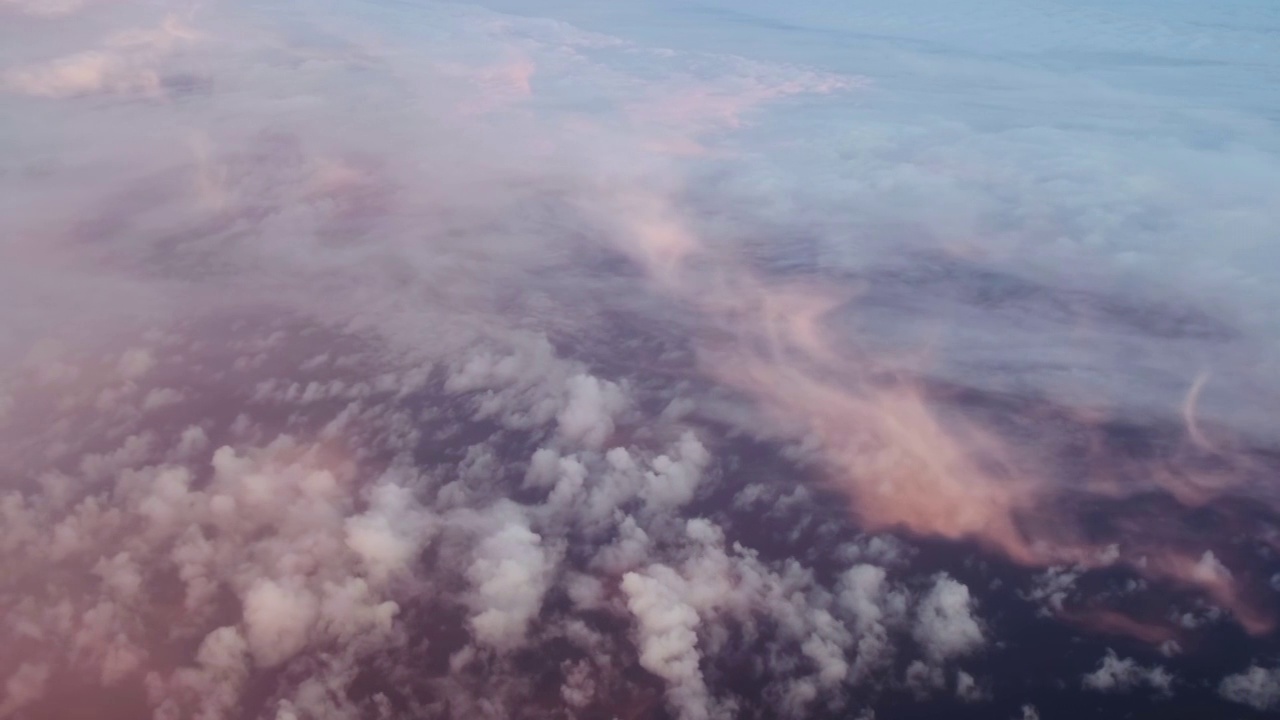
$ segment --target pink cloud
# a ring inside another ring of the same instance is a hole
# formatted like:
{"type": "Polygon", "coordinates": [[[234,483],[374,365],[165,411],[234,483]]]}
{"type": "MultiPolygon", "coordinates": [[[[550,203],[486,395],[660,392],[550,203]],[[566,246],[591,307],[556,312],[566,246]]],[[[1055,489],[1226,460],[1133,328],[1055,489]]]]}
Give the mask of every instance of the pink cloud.
{"type": "Polygon", "coordinates": [[[439,68],[445,76],[463,80],[470,90],[470,97],[461,103],[459,110],[463,115],[481,115],[509,108],[531,97],[533,93],[532,80],[537,70],[537,66],[533,59],[523,54],[512,53],[506,60],[476,67],[456,64],[445,64],[439,68]]]}
{"type": "Polygon", "coordinates": [[[154,95],[161,90],[160,63],[180,45],[196,40],[198,35],[175,17],[169,16],[159,27],[125,32],[110,37],[100,49],[84,51],[47,61],[10,68],[0,76],[2,86],[14,93],[47,98],[64,98],[96,93],[154,95]]]}

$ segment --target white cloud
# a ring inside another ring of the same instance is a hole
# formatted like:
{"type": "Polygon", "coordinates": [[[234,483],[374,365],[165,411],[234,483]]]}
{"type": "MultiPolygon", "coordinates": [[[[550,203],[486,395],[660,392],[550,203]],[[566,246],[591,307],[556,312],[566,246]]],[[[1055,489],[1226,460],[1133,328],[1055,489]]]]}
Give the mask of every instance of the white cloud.
{"type": "Polygon", "coordinates": [[[1266,669],[1256,665],[1252,665],[1242,672],[1224,677],[1218,687],[1218,692],[1224,698],[1233,702],[1247,705],[1259,711],[1265,711],[1280,707],[1280,669],[1266,669]]]}
{"type": "Polygon", "coordinates": [[[973,676],[967,673],[962,670],[958,670],[956,674],[955,689],[956,695],[960,700],[970,703],[990,699],[989,692],[978,683],[973,676]]]}
{"type": "Polygon", "coordinates": [[[693,433],[687,432],[682,435],[671,454],[658,455],[652,462],[652,470],[645,471],[645,487],[641,494],[649,507],[659,509],[676,507],[686,504],[692,499],[711,456],[693,433]]]}
{"type": "Polygon", "coordinates": [[[87,50],[43,62],[8,68],[0,77],[3,82],[0,86],[12,92],[46,98],[68,98],[97,93],[108,93],[122,95],[155,95],[162,91],[160,63],[178,46],[196,39],[196,35],[175,16],[170,16],[155,29],[135,30],[119,33],[108,38],[99,49],[87,50]]]}
{"type": "Polygon", "coordinates": [[[592,679],[589,664],[585,662],[570,663],[566,662],[563,666],[565,670],[564,674],[565,678],[560,691],[561,697],[569,708],[582,709],[594,700],[596,692],[595,684],[592,679]]]}
{"type": "Polygon", "coordinates": [[[93,572],[101,578],[106,588],[113,596],[125,600],[131,600],[136,598],[143,588],[143,577],[139,567],[127,552],[122,552],[110,558],[102,557],[93,568],[93,572]]]}
{"type": "Polygon", "coordinates": [[[1082,685],[1086,689],[1104,692],[1126,692],[1144,686],[1160,694],[1168,695],[1171,691],[1173,676],[1161,666],[1145,667],[1130,658],[1119,658],[1113,650],[1108,649],[1095,671],[1085,674],[1082,679],[1082,685]]]}
{"type": "MultiPolygon", "coordinates": [[[[142,632],[150,623],[152,582],[157,573],[171,574],[185,591],[185,611],[169,630],[177,637],[208,636],[188,665],[150,676],[158,715],[167,718],[198,710],[202,717],[220,717],[238,705],[251,658],[255,667],[268,668],[288,663],[320,647],[333,647],[339,665],[372,649],[394,644],[400,607],[390,596],[391,586],[411,573],[408,563],[430,538],[434,519],[397,483],[415,480],[393,472],[367,479],[357,497],[348,468],[317,447],[303,446],[286,436],[262,448],[197,450],[188,431],[175,437],[176,451],[152,443],[136,443],[127,453],[111,452],[81,466],[109,490],[74,502],[57,499],[85,489],[47,474],[42,485],[52,503],[7,503],[7,512],[16,514],[0,548],[32,532],[47,532],[38,557],[28,553],[31,563],[88,563],[99,582],[98,601],[77,610],[82,601],[53,603],[54,615],[36,605],[15,607],[19,624],[40,638],[47,651],[65,643],[78,669],[108,686],[136,679],[149,666],[154,640],[142,632]],[[231,594],[239,598],[239,614],[234,623],[212,633],[206,623],[227,616],[221,606],[231,594]],[[364,524],[377,529],[377,540],[347,546],[344,530],[364,524]],[[194,453],[200,478],[184,465],[146,464],[162,457],[187,457],[194,453]]],[[[57,581],[49,586],[53,599],[80,597],[57,581]]],[[[6,564],[15,558],[5,549],[6,564]]]]}
{"type": "Polygon", "coordinates": [[[267,579],[260,579],[249,587],[243,599],[247,642],[257,664],[263,667],[274,667],[294,656],[308,644],[313,626],[319,614],[319,602],[309,591],[292,583],[280,583],[267,579]]]}
{"type": "Polygon", "coordinates": [[[6,680],[4,698],[0,702],[0,717],[9,717],[28,705],[44,696],[51,669],[45,664],[34,662],[22,662],[14,672],[6,680]]]}
{"type": "Polygon", "coordinates": [[[945,674],[942,668],[930,665],[922,661],[915,660],[906,668],[904,680],[906,687],[912,691],[917,698],[924,699],[934,692],[945,687],[945,674]]]}
{"type": "Polygon", "coordinates": [[[502,651],[522,645],[531,622],[537,616],[557,562],[557,551],[544,546],[542,538],[528,527],[512,506],[505,505],[494,515],[499,526],[477,545],[474,558],[466,571],[473,588],[470,600],[473,612],[469,622],[476,640],[483,645],[502,651]]]}
{"type": "Polygon", "coordinates": [[[176,404],[182,399],[182,392],[172,388],[153,388],[144,396],[142,404],[142,409],[148,411],[157,409],[176,404]]]}
{"type": "Polygon", "coordinates": [[[883,667],[892,660],[895,649],[890,639],[889,632],[906,621],[908,597],[904,591],[892,588],[887,581],[886,570],[873,565],[859,564],[843,573],[838,588],[838,599],[842,609],[852,617],[856,634],[856,653],[853,669],[855,678],[863,678],[883,667]]]}
{"type": "Polygon", "coordinates": [[[699,617],[694,608],[682,601],[676,589],[684,583],[669,567],[653,566],[644,573],[631,572],[624,575],[621,587],[627,597],[627,606],[635,618],[641,665],[667,682],[667,699],[680,720],[703,720],[714,716],[713,704],[699,665],[701,657],[698,649],[697,632],[699,617]]]}
{"type": "Polygon", "coordinates": [[[1027,598],[1042,604],[1041,612],[1046,614],[1062,612],[1066,601],[1073,596],[1075,589],[1075,583],[1083,573],[1079,569],[1058,566],[1049,568],[1034,578],[1032,587],[1026,594],[1027,598]]]}
{"type": "Polygon", "coordinates": [[[196,709],[195,716],[204,720],[214,720],[234,713],[239,703],[244,683],[250,677],[251,665],[248,644],[235,626],[224,626],[214,630],[203,638],[196,653],[195,666],[180,669],[174,673],[164,691],[167,697],[156,710],[156,717],[164,720],[182,716],[177,698],[182,697],[196,709]]]}
{"type": "Polygon", "coordinates": [[[183,430],[178,444],[174,451],[174,455],[179,459],[188,459],[205,450],[209,445],[209,437],[203,428],[192,425],[183,430]]]}
{"type": "Polygon", "coordinates": [[[625,409],[627,402],[623,391],[615,384],[584,374],[569,377],[567,384],[567,402],[557,416],[558,431],[565,440],[589,448],[599,448],[612,433],[614,428],[614,416],[625,409]]]}
{"type": "Polygon", "coordinates": [[[437,521],[433,514],[422,506],[407,485],[397,484],[398,478],[391,472],[365,492],[368,507],[363,513],[347,518],[344,523],[345,543],[363,562],[368,577],[375,583],[383,583],[397,575],[410,572],[416,556],[437,530],[437,521]]]}
{"type": "Polygon", "coordinates": [[[981,626],[973,613],[974,603],[966,586],[945,575],[941,575],[936,578],[934,585],[921,599],[916,609],[915,622],[912,629],[913,636],[933,661],[940,662],[972,653],[985,645],[986,639],[981,626]]]}
{"type": "Polygon", "coordinates": [[[121,356],[117,364],[118,370],[121,376],[128,380],[132,380],[140,378],[152,369],[156,362],[152,353],[144,348],[136,348],[125,351],[121,356]]]}
{"type": "Polygon", "coordinates": [[[1192,568],[1192,577],[1203,584],[1210,585],[1231,581],[1232,573],[1217,558],[1212,551],[1206,551],[1192,568]]]}

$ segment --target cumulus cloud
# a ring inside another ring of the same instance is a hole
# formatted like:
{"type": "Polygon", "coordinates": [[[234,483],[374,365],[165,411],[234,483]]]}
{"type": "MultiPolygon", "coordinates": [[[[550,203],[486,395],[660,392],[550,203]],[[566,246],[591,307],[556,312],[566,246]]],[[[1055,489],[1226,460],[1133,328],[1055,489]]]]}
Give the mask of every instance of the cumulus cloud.
{"type": "Polygon", "coordinates": [[[911,690],[918,698],[922,699],[926,698],[933,692],[945,687],[945,675],[942,669],[919,660],[915,660],[906,668],[904,681],[907,688],[911,690]]]}
{"type": "Polygon", "coordinates": [[[1212,551],[1205,551],[1192,569],[1192,574],[1195,579],[1208,585],[1217,584],[1230,581],[1232,574],[1217,558],[1212,551]]]}
{"type": "Polygon", "coordinates": [[[944,574],[935,579],[934,585],[922,598],[918,604],[912,634],[932,660],[939,662],[970,654],[984,646],[987,641],[981,626],[973,613],[975,604],[967,587],[944,574]]]}
{"type": "Polygon", "coordinates": [[[1239,673],[1230,675],[1222,679],[1218,686],[1218,691],[1221,696],[1233,702],[1247,705],[1259,711],[1265,711],[1280,707],[1280,669],[1268,669],[1252,664],[1249,668],[1239,673]]]}
{"type": "Polygon", "coordinates": [[[575,375],[567,381],[567,398],[565,406],[557,415],[558,432],[569,441],[588,447],[600,447],[614,429],[613,417],[625,408],[626,398],[617,386],[588,375],[575,375]]]}
{"type": "Polygon", "coordinates": [[[0,705],[0,717],[9,717],[25,706],[42,697],[46,691],[50,670],[47,664],[24,662],[5,680],[5,698],[0,705]]]}
{"type": "MultiPolygon", "coordinates": [[[[369,551],[376,542],[355,543],[360,553],[343,545],[345,520],[377,526],[388,544],[424,543],[423,521],[411,519],[417,503],[390,490],[392,476],[370,485],[367,510],[356,513],[356,498],[345,486],[351,469],[325,459],[323,450],[282,437],[262,448],[241,452],[225,446],[202,455],[207,471],[154,462],[167,454],[164,449],[145,446],[111,465],[115,477],[105,491],[59,507],[9,494],[9,514],[24,525],[41,517],[53,519],[43,556],[25,562],[89,562],[101,584],[102,599],[85,607],[76,620],[62,615],[85,602],[56,585],[51,587],[54,614],[26,600],[15,605],[17,628],[36,633],[47,643],[62,635],[78,649],[70,659],[48,658],[53,662],[72,662],[100,674],[103,685],[113,685],[146,675],[155,689],[158,712],[163,716],[193,708],[216,715],[234,708],[251,667],[277,668],[319,646],[337,642],[345,658],[392,641],[399,605],[388,596],[388,581],[407,570],[402,557],[369,551]],[[190,665],[170,672],[149,670],[157,640],[144,632],[159,574],[173,578],[176,603],[184,612],[172,631],[178,639],[207,633],[190,665]],[[227,618],[226,597],[240,607],[235,624],[202,631],[215,617],[227,618]],[[197,489],[195,472],[208,473],[197,489]],[[387,496],[398,500],[388,508],[387,496]]],[[[177,440],[185,455],[195,451],[188,432],[177,440]]],[[[35,683],[30,669],[19,677],[25,687],[35,683]]]]}
{"type": "Polygon", "coordinates": [[[318,604],[315,597],[304,589],[283,585],[269,579],[261,579],[250,586],[244,596],[244,616],[248,643],[257,663],[264,667],[272,667],[290,658],[307,645],[312,628],[318,616],[318,604]]]}
{"type": "Polygon", "coordinates": [[[550,573],[555,566],[554,549],[545,548],[539,535],[531,531],[512,509],[499,514],[511,516],[478,544],[475,558],[468,567],[467,576],[474,586],[473,611],[470,623],[473,632],[480,643],[499,650],[507,650],[523,644],[529,624],[538,613],[545,593],[551,581],[550,573]]]}
{"type": "Polygon", "coordinates": [[[627,606],[636,619],[641,666],[667,681],[667,699],[680,718],[688,720],[701,720],[719,715],[714,709],[699,665],[700,657],[697,641],[698,614],[694,608],[682,601],[671,585],[682,584],[669,568],[655,565],[644,574],[634,572],[624,575],[621,586],[627,597],[627,606]]]}
{"type": "Polygon", "coordinates": [[[1081,570],[1065,567],[1051,567],[1035,577],[1033,585],[1026,595],[1029,599],[1043,604],[1042,612],[1052,612],[1059,613],[1063,611],[1065,602],[1072,597],[1075,590],[1075,582],[1080,578],[1081,570]]]}
{"type": "Polygon", "coordinates": [[[904,590],[891,588],[884,568],[863,563],[850,568],[840,579],[838,599],[843,609],[852,616],[857,635],[857,650],[852,670],[856,677],[866,677],[892,660],[894,648],[889,636],[890,630],[906,621],[908,597],[904,590]]]}
{"type": "Polygon", "coordinates": [[[1143,667],[1131,658],[1121,658],[1112,650],[1108,649],[1107,653],[1099,662],[1097,669],[1083,676],[1082,683],[1084,688],[1101,692],[1126,692],[1144,686],[1157,693],[1167,695],[1171,692],[1174,677],[1161,666],[1143,667]]]}
{"type": "Polygon", "coordinates": [[[973,676],[961,670],[956,672],[955,687],[956,696],[964,702],[976,702],[989,699],[988,691],[983,688],[973,676]]]}

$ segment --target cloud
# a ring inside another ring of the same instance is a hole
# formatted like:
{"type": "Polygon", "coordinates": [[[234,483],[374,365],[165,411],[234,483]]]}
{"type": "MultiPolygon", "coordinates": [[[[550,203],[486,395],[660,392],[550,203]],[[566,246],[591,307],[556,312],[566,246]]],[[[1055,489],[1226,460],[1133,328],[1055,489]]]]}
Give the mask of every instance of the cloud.
{"type": "Polygon", "coordinates": [[[50,670],[48,666],[40,663],[23,662],[5,681],[5,699],[0,705],[0,717],[10,717],[22,708],[41,698],[46,691],[50,670]]]}
{"type": "Polygon", "coordinates": [[[889,586],[885,569],[873,565],[859,564],[846,571],[840,580],[838,599],[842,608],[851,615],[857,635],[856,643],[857,649],[852,671],[856,678],[863,678],[886,666],[892,659],[894,648],[889,636],[890,631],[906,621],[908,598],[906,592],[889,586]]]}
{"type": "Polygon", "coordinates": [[[940,662],[969,654],[984,646],[987,640],[977,619],[973,614],[974,602],[970,595],[968,587],[945,575],[941,575],[936,578],[933,586],[921,599],[917,607],[912,635],[933,661],[940,662]]]}
{"type": "Polygon", "coordinates": [[[1274,669],[1269,670],[1256,665],[1252,665],[1243,672],[1227,676],[1218,684],[1218,694],[1232,702],[1247,705],[1261,712],[1280,706],[1280,670],[1274,669]]]}
{"type": "Polygon", "coordinates": [[[930,665],[920,660],[915,660],[907,668],[905,674],[905,684],[918,699],[925,699],[933,692],[946,686],[945,675],[942,668],[930,665]]]}
{"type": "Polygon", "coordinates": [[[164,57],[181,45],[196,39],[196,35],[175,16],[170,16],[158,28],[120,33],[108,38],[102,49],[85,51],[43,62],[8,68],[3,75],[3,86],[11,92],[52,99],[76,97],[96,93],[124,95],[155,95],[163,90],[160,65],[164,57]]]}
{"type": "Polygon", "coordinates": [[[529,624],[538,614],[545,593],[551,581],[550,574],[555,566],[554,549],[543,548],[542,538],[523,524],[517,510],[501,505],[496,517],[508,517],[492,533],[479,542],[475,556],[467,570],[467,576],[474,586],[470,626],[478,642],[498,650],[509,650],[523,644],[529,624]]]}
{"type": "Polygon", "coordinates": [[[567,380],[568,399],[564,407],[557,415],[558,431],[566,440],[591,448],[599,448],[614,430],[613,417],[626,408],[626,398],[619,386],[588,375],[575,375],[567,380]]]}
{"type": "MultiPolygon", "coordinates": [[[[1230,456],[1215,426],[1234,396],[1217,363],[1268,376],[1254,345],[1266,321],[1210,307],[1215,287],[1254,287],[1260,298],[1268,264],[1202,256],[1174,260],[1196,237],[1231,238],[1242,257],[1274,223],[1266,189],[1275,172],[1257,153],[1172,143],[1185,127],[1112,133],[1105,117],[1065,128],[1041,103],[1007,103],[1052,124],[975,117],[969,102],[938,120],[921,70],[881,72],[819,66],[852,52],[882,71],[908,57],[949,77],[972,71],[987,87],[1086,90],[1076,81],[983,58],[941,68],[917,50],[868,53],[845,38],[831,59],[760,59],[793,50],[779,45],[726,49],[776,13],[814,43],[815,7],[707,6],[715,21],[650,25],[646,32],[703,32],[694,48],[448,3],[202,5],[196,13],[163,4],[89,11],[89,3],[4,4],[58,20],[19,19],[3,44],[0,104],[15,120],[12,172],[0,173],[0,457],[13,469],[0,493],[0,642],[21,649],[1,662],[7,713],[57,713],[61,678],[72,676],[145,700],[162,719],[243,715],[246,707],[280,718],[557,716],[612,717],[647,713],[656,701],[680,718],[862,716],[903,688],[935,699],[978,701],[1002,686],[984,668],[955,666],[1002,639],[982,571],[960,582],[944,572],[958,546],[1000,562],[1029,601],[1062,616],[1095,612],[1093,628],[1160,640],[1179,630],[1084,595],[1096,569],[1133,574],[1133,586],[1224,606],[1247,630],[1271,625],[1249,587],[1255,558],[1239,557],[1223,538],[1192,548],[1170,519],[1190,506],[1235,517],[1222,497],[1249,497],[1257,477],[1269,477],[1247,458],[1230,456]],[[1058,401],[1114,400],[1116,414],[1186,408],[1188,447],[1145,434],[1115,436],[1107,413],[1058,401]],[[1173,503],[1152,517],[1119,512],[1132,497],[1173,503]],[[1213,359],[1215,382],[1193,385],[1213,359]]],[[[1085,689],[1168,688],[1168,675],[1109,653],[1085,689]]],[[[1263,697],[1254,669],[1223,681],[1224,698],[1263,697]]],[[[1151,118],[1134,95],[1107,107],[1151,118]]]]}
{"type": "Polygon", "coordinates": [[[1065,602],[1074,594],[1076,582],[1082,574],[1080,570],[1064,567],[1050,567],[1041,574],[1036,576],[1032,587],[1027,594],[1028,598],[1044,604],[1044,610],[1061,613],[1065,602]]]}
{"type": "Polygon", "coordinates": [[[1206,551],[1191,570],[1192,575],[1195,579],[1208,585],[1231,582],[1232,573],[1217,559],[1212,551],[1206,551]]]}
{"type": "Polygon", "coordinates": [[[196,717],[207,718],[225,717],[238,707],[243,686],[250,676],[251,668],[248,644],[235,626],[224,626],[211,632],[202,640],[196,653],[195,666],[181,669],[174,673],[166,690],[168,697],[156,710],[156,716],[161,718],[178,717],[182,707],[178,698],[182,698],[196,709],[196,717]]]}
{"type": "Polygon", "coordinates": [[[74,14],[90,4],[91,0],[3,0],[0,4],[0,9],[31,16],[49,18],[65,17],[74,14]]]}
{"type": "Polygon", "coordinates": [[[1174,678],[1170,673],[1161,666],[1143,667],[1131,658],[1119,658],[1113,650],[1108,649],[1107,653],[1100,661],[1096,670],[1083,676],[1082,685],[1086,689],[1102,692],[1126,692],[1144,686],[1159,694],[1166,695],[1170,694],[1174,678]]]}
{"type": "Polygon", "coordinates": [[[667,681],[667,700],[682,720],[701,720],[720,715],[714,708],[699,665],[701,657],[697,645],[698,615],[694,608],[683,602],[672,586],[683,583],[669,568],[654,566],[644,574],[632,572],[623,576],[621,588],[627,597],[627,606],[636,619],[640,661],[642,667],[667,681]]]}
{"type": "Polygon", "coordinates": [[[955,687],[956,696],[963,701],[969,703],[982,701],[990,699],[990,694],[985,688],[981,686],[973,676],[959,669],[956,674],[955,687]]]}
{"type": "Polygon", "coordinates": [[[437,520],[429,513],[425,512],[407,485],[388,482],[373,487],[367,494],[367,509],[358,515],[347,518],[344,523],[345,543],[361,560],[368,576],[374,583],[381,584],[410,571],[417,554],[437,530],[437,520]]]}
{"type": "Polygon", "coordinates": [[[117,365],[120,374],[126,379],[132,380],[144,376],[155,364],[155,360],[151,352],[145,348],[136,348],[128,350],[122,354],[117,365]]]}
{"type": "Polygon", "coordinates": [[[255,582],[247,591],[243,599],[247,641],[258,665],[269,668],[278,665],[296,654],[307,645],[312,628],[319,614],[318,604],[314,596],[302,588],[288,587],[267,578],[255,582]]]}

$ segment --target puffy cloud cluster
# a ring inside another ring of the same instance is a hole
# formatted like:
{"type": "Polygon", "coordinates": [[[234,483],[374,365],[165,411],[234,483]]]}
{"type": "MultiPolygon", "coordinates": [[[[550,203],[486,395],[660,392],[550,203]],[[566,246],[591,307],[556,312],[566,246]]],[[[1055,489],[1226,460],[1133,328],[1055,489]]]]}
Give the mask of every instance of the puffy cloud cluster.
{"type": "MultiPolygon", "coordinates": [[[[908,552],[885,536],[856,540],[831,551],[846,566],[828,581],[796,559],[768,560],[744,541],[732,516],[712,521],[695,510],[730,479],[696,428],[677,417],[644,418],[628,408],[650,401],[559,357],[544,342],[481,349],[427,373],[412,364],[371,372],[360,353],[344,354],[342,338],[330,337],[327,357],[302,346],[307,333],[244,329],[228,350],[241,361],[223,386],[202,389],[181,372],[187,363],[213,362],[222,352],[176,336],[91,360],[63,359],[78,382],[52,431],[64,444],[58,471],[43,470],[36,483],[4,494],[0,560],[12,580],[0,587],[12,610],[0,632],[27,651],[24,664],[2,668],[10,690],[6,714],[43,702],[59,673],[82,672],[108,688],[141,683],[156,717],[232,718],[264,677],[271,677],[268,704],[276,717],[349,717],[390,702],[387,690],[353,695],[355,679],[370,664],[386,663],[396,677],[424,658],[448,656],[448,674],[422,677],[399,691],[427,713],[506,714],[533,692],[516,669],[528,655],[565,642],[578,654],[562,665],[560,698],[585,716],[607,708],[632,667],[661,681],[666,704],[681,718],[728,717],[746,702],[762,702],[788,718],[855,708],[851,689],[894,686],[894,660],[913,654],[912,637],[933,668],[977,648],[964,622],[975,623],[965,586],[945,576],[919,597],[895,573],[908,552]],[[726,690],[717,678],[743,660],[762,688],[750,699],[726,690]],[[419,636],[430,613],[449,618],[447,639],[419,636]],[[564,432],[563,414],[593,419],[576,427],[609,425],[608,433],[564,432]],[[174,387],[175,401],[159,407],[144,400],[156,386],[174,387]],[[99,428],[100,437],[69,438],[74,427],[99,428]],[[453,439],[470,428],[489,428],[464,445],[453,439]],[[89,378],[117,391],[107,404],[89,378]],[[152,623],[161,614],[171,618],[159,634],[152,623]],[[21,578],[47,577],[37,591],[21,578]],[[480,705],[477,687],[493,687],[480,705]]],[[[973,677],[961,674],[956,692],[977,698],[973,677]]],[[[28,412],[44,389],[17,398],[17,411],[28,412]]],[[[792,502],[807,507],[816,501],[800,493],[792,502]]]]}
{"type": "Polygon", "coordinates": [[[893,647],[889,635],[890,630],[904,623],[907,615],[909,598],[902,589],[892,587],[883,568],[863,563],[850,568],[840,579],[838,598],[841,606],[851,615],[857,635],[857,652],[851,669],[855,677],[866,677],[881,669],[892,659],[893,647]]]}
{"type": "Polygon", "coordinates": [[[1121,658],[1113,651],[1108,649],[1107,653],[1099,662],[1097,669],[1083,676],[1082,685],[1085,689],[1103,692],[1127,692],[1136,688],[1145,687],[1159,694],[1170,695],[1174,677],[1161,666],[1144,667],[1131,658],[1121,658]]]}
{"type": "Polygon", "coordinates": [[[697,647],[697,629],[699,617],[695,609],[681,600],[678,586],[683,584],[681,578],[668,568],[657,566],[647,574],[626,573],[621,586],[627,597],[628,610],[637,618],[640,661],[642,667],[667,681],[667,697],[681,719],[688,720],[705,720],[711,717],[730,716],[723,711],[712,708],[708,690],[700,668],[701,657],[697,647]]]}
{"type": "Polygon", "coordinates": [[[986,641],[982,628],[974,614],[974,601],[967,587],[949,577],[942,575],[937,578],[934,585],[924,596],[917,607],[913,635],[924,648],[930,659],[939,662],[969,654],[982,647],[986,641]]]}
{"type": "MultiPolygon", "coordinates": [[[[192,464],[159,463],[117,468],[107,486],[58,504],[51,496],[8,492],[4,564],[19,580],[4,588],[11,610],[4,628],[10,642],[31,647],[31,656],[71,671],[94,673],[107,687],[144,674],[163,718],[192,712],[217,718],[237,707],[239,688],[254,668],[275,668],[311,650],[336,645],[345,664],[398,640],[395,583],[408,573],[415,553],[430,538],[432,518],[398,485],[406,479],[389,474],[355,488],[356,469],[332,448],[304,444],[284,435],[262,447],[240,451],[228,446],[191,458],[192,464]],[[175,670],[162,660],[171,644],[200,640],[191,666],[175,670]],[[19,578],[46,576],[50,568],[65,568],[33,592],[19,578]],[[87,585],[72,571],[76,567],[89,568],[94,581],[87,585]],[[157,633],[156,618],[170,614],[167,632],[157,633]],[[390,508],[382,498],[399,494],[404,503],[390,508]],[[74,654],[63,658],[54,648],[76,647],[74,654]],[[408,547],[393,554],[385,549],[397,543],[408,547]]],[[[33,670],[24,665],[10,679],[18,685],[32,686],[33,670]]]]}
{"type": "Polygon", "coordinates": [[[1059,566],[1047,568],[1043,573],[1036,576],[1032,586],[1027,593],[1027,598],[1043,605],[1041,612],[1046,614],[1063,612],[1065,601],[1071,598],[1075,590],[1075,583],[1080,577],[1082,573],[1079,568],[1071,568],[1059,566]]]}
{"type": "Polygon", "coordinates": [[[547,338],[532,337],[509,354],[498,354],[488,351],[474,352],[456,366],[446,380],[446,391],[473,394],[476,419],[492,418],[511,428],[526,429],[544,426],[554,421],[561,439],[568,444],[599,448],[613,432],[615,417],[626,409],[628,402],[625,389],[614,383],[574,370],[572,363],[559,362],[547,338]]]}
{"type": "Polygon", "coordinates": [[[503,505],[497,514],[501,524],[480,541],[466,575],[474,587],[473,614],[469,621],[473,634],[479,644],[501,650],[517,647],[524,642],[530,622],[538,615],[544,595],[551,581],[550,574],[555,567],[554,551],[543,547],[542,538],[530,530],[526,521],[513,506],[503,505]]]}

